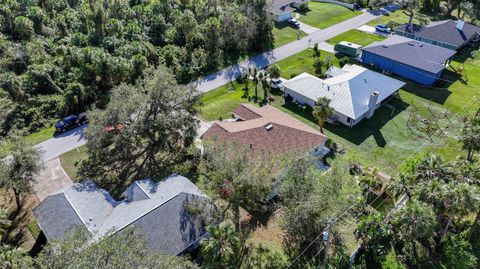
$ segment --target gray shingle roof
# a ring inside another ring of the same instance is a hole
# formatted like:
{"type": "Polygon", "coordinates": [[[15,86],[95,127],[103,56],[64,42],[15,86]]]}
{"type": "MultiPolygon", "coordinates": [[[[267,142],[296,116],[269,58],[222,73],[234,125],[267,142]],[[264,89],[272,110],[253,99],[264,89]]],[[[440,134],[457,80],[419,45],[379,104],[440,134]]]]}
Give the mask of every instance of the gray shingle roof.
{"type": "Polygon", "coordinates": [[[191,244],[201,238],[205,233],[205,222],[209,220],[202,218],[206,215],[193,215],[189,213],[189,206],[202,208],[206,206],[205,211],[213,210],[207,198],[191,194],[181,193],[134,222],[132,224],[136,229],[144,235],[150,247],[165,253],[175,255],[179,254],[191,244]]]}
{"type": "Polygon", "coordinates": [[[41,203],[42,204],[34,209],[34,214],[36,217],[39,225],[48,239],[58,239],[63,237],[65,233],[83,223],[75,211],[71,206],[69,201],[63,193],[58,193],[50,196],[41,203]]]}
{"type": "Polygon", "coordinates": [[[450,19],[441,21],[433,22],[425,26],[422,26],[414,24],[404,24],[396,28],[397,32],[398,31],[409,33],[428,38],[434,40],[436,40],[459,47],[469,40],[477,34],[480,34],[480,27],[471,24],[465,23],[463,29],[459,30],[456,28],[457,22],[450,19]]]}
{"type": "Polygon", "coordinates": [[[382,41],[375,42],[361,49],[363,50],[410,66],[436,74],[445,68],[444,63],[456,53],[455,51],[417,41],[401,36],[393,36],[382,41]]]}
{"type": "Polygon", "coordinates": [[[274,14],[279,15],[289,12],[291,12],[295,10],[294,8],[287,5],[276,3],[272,3],[267,5],[267,11],[274,14]]]}
{"type": "Polygon", "coordinates": [[[173,175],[157,183],[150,180],[137,181],[130,186],[125,193],[126,199],[122,201],[116,201],[105,191],[96,187],[93,182],[76,183],[55,194],[49,196],[34,209],[34,214],[40,226],[49,240],[63,237],[68,229],[80,225],[86,227],[94,236],[96,240],[113,231],[120,231],[136,222],[148,241],[150,237],[156,238],[151,246],[168,254],[178,254],[183,251],[185,247],[199,239],[204,232],[203,228],[205,217],[189,215],[183,206],[190,201],[197,200],[205,202],[208,216],[213,206],[207,196],[191,182],[187,178],[177,175],[173,175]],[[185,236],[187,227],[189,237],[185,236]]]}

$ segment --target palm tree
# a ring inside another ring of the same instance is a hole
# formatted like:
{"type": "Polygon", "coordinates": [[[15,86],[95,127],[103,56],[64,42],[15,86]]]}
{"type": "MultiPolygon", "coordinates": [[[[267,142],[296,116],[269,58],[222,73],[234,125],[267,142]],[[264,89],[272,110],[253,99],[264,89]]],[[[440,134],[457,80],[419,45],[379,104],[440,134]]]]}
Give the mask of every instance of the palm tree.
{"type": "Polygon", "coordinates": [[[331,100],[325,97],[322,97],[317,100],[315,107],[313,109],[313,116],[318,120],[318,124],[320,128],[320,130],[323,134],[323,127],[326,120],[330,117],[334,115],[335,111],[334,109],[330,107],[330,104],[331,100]]]}
{"type": "Polygon", "coordinates": [[[364,175],[360,177],[360,183],[363,187],[364,194],[366,198],[366,205],[368,206],[372,196],[372,192],[374,192],[376,187],[381,183],[378,177],[377,178],[378,169],[374,168],[371,172],[369,172],[364,175]]]}
{"type": "Polygon", "coordinates": [[[474,159],[474,154],[480,150],[480,120],[478,117],[479,111],[475,117],[469,120],[466,120],[462,129],[462,134],[460,139],[463,144],[462,148],[467,151],[467,160],[473,163],[474,159]]]}
{"type": "Polygon", "coordinates": [[[265,104],[266,103],[268,99],[269,93],[268,93],[269,91],[268,78],[266,75],[262,77],[261,81],[263,92],[263,96],[265,104]]]}
{"type": "Polygon", "coordinates": [[[392,179],[392,180],[388,186],[388,192],[392,194],[394,198],[398,198],[401,196],[405,194],[410,198],[412,194],[411,191],[412,186],[411,177],[405,174],[400,174],[398,178],[396,178],[392,179]]]}
{"type": "Polygon", "coordinates": [[[442,180],[446,182],[450,181],[452,173],[449,166],[445,164],[444,160],[440,156],[436,155],[431,155],[424,158],[416,165],[414,173],[417,180],[426,181],[432,180],[434,179],[438,179],[442,180]]]}
{"type": "Polygon", "coordinates": [[[268,68],[268,73],[270,78],[275,79],[276,79],[280,78],[281,74],[281,71],[278,65],[274,64],[268,68]]]}
{"type": "Polygon", "coordinates": [[[449,183],[440,200],[442,202],[440,206],[441,211],[445,216],[447,218],[447,222],[443,231],[441,238],[443,238],[447,233],[450,226],[454,219],[460,219],[476,211],[476,209],[479,203],[478,196],[477,198],[475,187],[465,183],[457,184],[449,183]]]}
{"type": "Polygon", "coordinates": [[[233,268],[237,267],[239,261],[241,248],[240,240],[232,225],[225,223],[221,223],[217,226],[210,226],[206,228],[207,231],[211,236],[201,241],[201,252],[206,264],[205,265],[209,268],[233,268]]]}
{"type": "Polygon", "coordinates": [[[250,77],[250,69],[247,69],[247,71],[244,76],[243,79],[244,83],[244,87],[245,97],[248,97],[249,93],[250,77]]]}
{"type": "Polygon", "coordinates": [[[412,251],[413,257],[410,257],[410,261],[414,263],[418,259],[417,242],[428,240],[434,236],[436,227],[437,225],[436,216],[432,208],[424,203],[415,201],[413,202],[409,202],[406,206],[395,212],[391,221],[395,234],[398,245],[402,245],[405,247],[401,251],[408,255],[410,250],[412,251]]]}
{"type": "Polygon", "coordinates": [[[253,78],[253,82],[255,86],[255,94],[254,96],[256,102],[258,99],[258,91],[259,75],[257,70],[254,66],[252,74],[253,78]]]}

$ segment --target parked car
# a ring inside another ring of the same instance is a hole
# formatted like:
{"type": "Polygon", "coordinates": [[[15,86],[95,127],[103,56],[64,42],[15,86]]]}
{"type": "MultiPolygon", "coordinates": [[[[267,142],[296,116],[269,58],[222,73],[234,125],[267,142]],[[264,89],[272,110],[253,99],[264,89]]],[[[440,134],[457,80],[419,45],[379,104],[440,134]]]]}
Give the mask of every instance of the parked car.
{"type": "Polygon", "coordinates": [[[86,114],[85,113],[81,113],[77,115],[70,115],[59,121],[55,124],[56,131],[62,133],[73,128],[80,126],[89,122],[86,114]]]}
{"type": "Polygon", "coordinates": [[[295,28],[300,28],[300,23],[295,19],[291,19],[286,22],[291,26],[295,28]]]}
{"type": "Polygon", "coordinates": [[[382,32],[385,33],[390,33],[391,29],[386,26],[387,25],[381,24],[379,24],[375,26],[376,31],[382,32]]]}
{"type": "Polygon", "coordinates": [[[354,3],[353,5],[353,9],[356,10],[361,10],[362,8],[358,3],[354,3]]]}
{"type": "Polygon", "coordinates": [[[270,82],[270,86],[274,89],[276,89],[281,90],[283,87],[283,81],[280,79],[272,79],[270,82]]]}

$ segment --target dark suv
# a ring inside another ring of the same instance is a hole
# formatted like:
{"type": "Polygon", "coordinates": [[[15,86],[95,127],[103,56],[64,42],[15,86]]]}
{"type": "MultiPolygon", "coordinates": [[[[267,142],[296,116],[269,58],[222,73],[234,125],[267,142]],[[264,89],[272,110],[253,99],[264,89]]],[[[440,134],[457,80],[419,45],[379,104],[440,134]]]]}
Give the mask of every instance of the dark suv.
{"type": "Polygon", "coordinates": [[[62,133],[73,128],[80,126],[89,122],[86,114],[85,113],[81,113],[77,115],[70,115],[63,119],[64,120],[58,121],[55,125],[56,131],[62,133]]]}

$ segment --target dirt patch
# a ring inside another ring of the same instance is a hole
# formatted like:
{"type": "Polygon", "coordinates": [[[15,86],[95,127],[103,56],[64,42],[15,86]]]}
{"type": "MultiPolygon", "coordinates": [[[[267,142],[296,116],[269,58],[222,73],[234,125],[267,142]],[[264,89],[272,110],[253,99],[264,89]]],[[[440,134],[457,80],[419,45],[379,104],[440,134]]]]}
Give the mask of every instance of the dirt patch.
{"type": "Polygon", "coordinates": [[[253,244],[263,244],[274,249],[280,250],[283,249],[283,242],[284,234],[279,224],[280,220],[278,211],[273,213],[274,214],[266,213],[254,212],[256,213],[249,214],[249,218],[242,219],[244,224],[248,219],[248,224],[251,229],[251,233],[248,240],[248,243],[253,244]]]}
{"type": "Polygon", "coordinates": [[[21,208],[19,212],[15,213],[16,209],[15,200],[13,193],[6,190],[0,190],[0,207],[7,209],[10,214],[10,219],[12,224],[6,233],[6,242],[14,246],[18,246],[28,251],[30,250],[35,243],[36,239],[31,233],[28,228],[28,224],[33,225],[32,223],[36,221],[33,215],[32,210],[38,205],[39,201],[37,197],[33,194],[26,194],[21,196],[21,208]]]}

